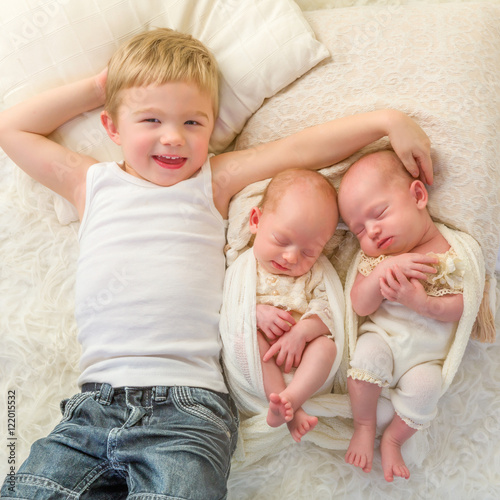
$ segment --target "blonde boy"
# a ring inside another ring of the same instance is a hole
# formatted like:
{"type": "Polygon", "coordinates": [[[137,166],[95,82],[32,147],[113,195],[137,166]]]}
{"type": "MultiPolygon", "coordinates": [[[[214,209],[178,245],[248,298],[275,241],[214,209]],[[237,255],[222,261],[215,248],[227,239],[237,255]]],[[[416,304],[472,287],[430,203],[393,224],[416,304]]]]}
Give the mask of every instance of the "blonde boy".
{"type": "Polygon", "coordinates": [[[74,204],[81,218],[80,249],[76,289],[76,316],[82,348],[80,385],[83,391],[64,403],[64,418],[49,436],[33,445],[30,456],[15,477],[15,493],[2,488],[2,496],[20,498],[65,498],[69,496],[149,498],[155,496],[209,500],[225,497],[231,456],[237,440],[237,417],[227,391],[219,364],[220,348],[218,325],[224,273],[225,220],[231,197],[249,183],[275,175],[287,166],[317,169],[335,163],[382,136],[389,135],[393,145],[415,176],[419,166],[426,176],[432,176],[428,138],[416,124],[400,112],[384,110],[338,120],[255,149],[208,157],[208,145],[217,114],[217,69],[215,61],[203,45],[189,37],[163,28],[139,35],[117,51],[105,72],[42,94],[0,114],[0,147],[27,173],[74,204]],[[74,153],[46,137],[72,117],[105,104],[101,122],[112,140],[122,147],[124,162],[98,164],[94,158],[74,153]],[[105,307],[94,307],[96,296],[117,272],[127,284],[105,307]]]}

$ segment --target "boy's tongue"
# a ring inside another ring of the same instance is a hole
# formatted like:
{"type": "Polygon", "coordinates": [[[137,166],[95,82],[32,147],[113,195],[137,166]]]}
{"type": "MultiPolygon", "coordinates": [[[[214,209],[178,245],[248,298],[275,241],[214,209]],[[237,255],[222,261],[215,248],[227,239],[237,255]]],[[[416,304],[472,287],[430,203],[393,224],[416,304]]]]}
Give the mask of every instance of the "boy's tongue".
{"type": "Polygon", "coordinates": [[[180,166],[185,162],[185,158],[176,156],[154,156],[155,160],[162,165],[166,166],[166,167],[170,166],[177,167],[175,166],[180,166]]]}

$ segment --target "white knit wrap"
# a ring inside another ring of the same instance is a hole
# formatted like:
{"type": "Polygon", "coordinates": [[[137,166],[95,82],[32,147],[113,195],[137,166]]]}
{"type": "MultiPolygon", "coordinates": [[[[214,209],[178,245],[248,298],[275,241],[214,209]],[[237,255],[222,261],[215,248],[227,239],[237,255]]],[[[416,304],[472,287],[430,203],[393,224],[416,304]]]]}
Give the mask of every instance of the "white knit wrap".
{"type": "MultiPolygon", "coordinates": [[[[229,267],[226,274],[220,328],[223,345],[223,361],[228,387],[242,415],[248,418],[242,423],[241,430],[242,439],[239,449],[240,455],[244,449],[245,460],[256,460],[277,447],[282,440],[284,444],[289,444],[291,438],[285,425],[275,429],[268,426],[265,420],[268,408],[268,403],[264,389],[261,363],[256,332],[256,262],[251,248],[242,253],[229,267]]],[[[333,421],[332,417],[350,417],[350,408],[346,392],[347,338],[344,333],[344,296],[342,286],[336,271],[325,255],[321,255],[317,263],[322,269],[325,279],[325,286],[333,319],[337,356],[327,381],[320,390],[303,405],[304,410],[313,416],[324,417],[315,429],[307,434],[304,439],[316,442],[321,446],[332,449],[343,449],[350,436],[350,429],[343,423],[333,421]],[[330,393],[333,385],[335,394],[330,393]]]]}

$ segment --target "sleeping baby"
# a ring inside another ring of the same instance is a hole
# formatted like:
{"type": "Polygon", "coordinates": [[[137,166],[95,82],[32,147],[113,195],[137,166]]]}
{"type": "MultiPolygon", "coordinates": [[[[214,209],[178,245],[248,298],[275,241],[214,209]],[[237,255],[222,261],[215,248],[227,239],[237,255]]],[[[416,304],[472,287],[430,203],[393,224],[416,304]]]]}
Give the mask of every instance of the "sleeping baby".
{"type": "Polygon", "coordinates": [[[339,206],[342,217],[361,245],[361,256],[357,264],[357,274],[350,292],[353,310],[360,316],[369,316],[358,331],[348,373],[348,388],[354,419],[354,431],[345,460],[367,472],[371,471],[376,430],[377,403],[383,387],[388,387],[395,415],[381,437],[380,449],[385,480],[392,481],[395,476],[409,478],[409,472],[401,453],[401,447],[417,430],[427,427],[437,412],[437,403],[443,391],[443,365],[454,339],[463,310],[463,266],[454,249],[431,218],[427,208],[428,194],[424,184],[408,175],[397,156],[392,151],[381,151],[363,157],[351,167],[343,179],[339,191],[339,206]]]}
{"type": "MultiPolygon", "coordinates": [[[[290,169],[279,174],[272,179],[265,192],[260,206],[251,209],[249,223],[251,232],[255,237],[252,249],[238,258],[233,266],[238,266],[245,260],[253,267],[255,279],[255,328],[251,334],[257,343],[264,390],[269,403],[267,422],[272,428],[286,423],[293,439],[297,442],[316,425],[318,418],[303,411],[302,404],[317,392],[331,392],[337,348],[334,339],[334,323],[325,284],[324,267],[329,266],[328,272],[335,272],[325,257],[318,263],[324,247],[334,233],[338,220],[336,191],[327,179],[317,172],[299,169],[290,169]]],[[[230,287],[238,287],[228,272],[225,294],[231,293],[230,287]]],[[[239,391],[235,390],[237,402],[239,391]]]]}

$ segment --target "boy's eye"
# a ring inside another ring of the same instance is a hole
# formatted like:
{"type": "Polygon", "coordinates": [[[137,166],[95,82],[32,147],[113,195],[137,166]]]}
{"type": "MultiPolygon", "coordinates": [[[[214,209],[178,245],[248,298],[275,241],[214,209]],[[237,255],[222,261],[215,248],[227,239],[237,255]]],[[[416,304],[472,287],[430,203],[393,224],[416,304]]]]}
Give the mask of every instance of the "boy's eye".
{"type": "Polygon", "coordinates": [[[147,118],[143,121],[150,123],[160,123],[160,121],[158,119],[154,118],[147,118]]]}
{"type": "Polygon", "coordinates": [[[200,123],[194,120],[189,120],[184,123],[187,125],[197,125],[200,123]]]}

